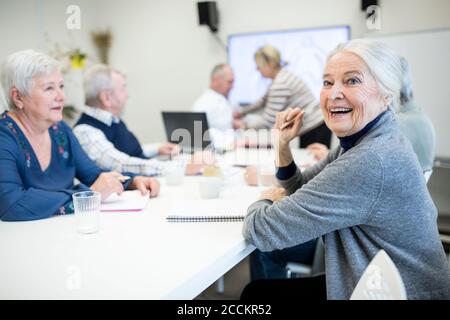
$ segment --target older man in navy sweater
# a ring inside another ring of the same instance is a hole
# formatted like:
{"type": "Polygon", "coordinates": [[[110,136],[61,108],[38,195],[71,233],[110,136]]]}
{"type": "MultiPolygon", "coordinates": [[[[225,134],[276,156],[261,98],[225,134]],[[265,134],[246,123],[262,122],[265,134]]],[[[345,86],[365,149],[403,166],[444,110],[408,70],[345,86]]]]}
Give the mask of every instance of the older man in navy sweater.
{"type": "Polygon", "coordinates": [[[73,130],[85,152],[103,169],[122,172],[124,170],[138,174],[151,176],[160,174],[163,167],[163,162],[150,158],[160,155],[169,155],[178,153],[178,146],[169,143],[165,144],[156,149],[143,148],[133,133],[129,131],[126,125],[120,118],[128,98],[125,76],[120,72],[106,65],[97,65],[90,68],[85,74],[84,85],[87,108],[81,116],[73,130]]]}

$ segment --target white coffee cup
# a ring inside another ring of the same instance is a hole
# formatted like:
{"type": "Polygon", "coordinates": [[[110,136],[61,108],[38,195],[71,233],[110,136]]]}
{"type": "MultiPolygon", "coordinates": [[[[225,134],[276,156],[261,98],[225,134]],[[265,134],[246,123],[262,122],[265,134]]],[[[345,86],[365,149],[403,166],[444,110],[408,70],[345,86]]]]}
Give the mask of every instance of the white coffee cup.
{"type": "Polygon", "coordinates": [[[219,177],[200,177],[199,180],[199,189],[200,197],[204,199],[208,199],[217,198],[220,196],[220,192],[223,184],[222,179],[219,177]]]}
{"type": "Polygon", "coordinates": [[[274,185],[275,177],[275,168],[273,164],[263,164],[258,166],[258,182],[259,186],[268,187],[270,187],[274,185]]]}
{"type": "Polygon", "coordinates": [[[173,167],[165,171],[164,175],[165,175],[166,184],[169,186],[174,186],[183,184],[184,176],[184,169],[181,167],[173,167]]]}

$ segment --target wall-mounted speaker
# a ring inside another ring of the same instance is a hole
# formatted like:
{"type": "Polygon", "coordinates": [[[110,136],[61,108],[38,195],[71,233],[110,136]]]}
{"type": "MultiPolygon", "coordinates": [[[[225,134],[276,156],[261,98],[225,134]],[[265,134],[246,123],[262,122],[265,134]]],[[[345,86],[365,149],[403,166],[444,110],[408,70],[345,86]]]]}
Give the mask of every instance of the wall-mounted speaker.
{"type": "Polygon", "coordinates": [[[379,5],[379,1],[377,0],[361,0],[361,9],[362,11],[366,11],[368,7],[372,6],[373,5],[379,5]]]}
{"type": "Polygon", "coordinates": [[[202,2],[198,2],[197,4],[198,10],[199,24],[202,25],[208,25],[210,29],[213,33],[218,31],[219,19],[216,3],[215,1],[204,1],[202,2]]]}

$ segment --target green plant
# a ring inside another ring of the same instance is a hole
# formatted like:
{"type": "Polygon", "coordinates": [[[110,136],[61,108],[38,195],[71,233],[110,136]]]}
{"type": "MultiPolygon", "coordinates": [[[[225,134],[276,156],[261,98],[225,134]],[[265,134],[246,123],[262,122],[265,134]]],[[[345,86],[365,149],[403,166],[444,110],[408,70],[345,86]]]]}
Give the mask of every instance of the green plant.
{"type": "Polygon", "coordinates": [[[72,105],[65,105],[63,109],[63,117],[66,119],[72,120],[74,119],[77,112],[76,108],[72,105]]]}

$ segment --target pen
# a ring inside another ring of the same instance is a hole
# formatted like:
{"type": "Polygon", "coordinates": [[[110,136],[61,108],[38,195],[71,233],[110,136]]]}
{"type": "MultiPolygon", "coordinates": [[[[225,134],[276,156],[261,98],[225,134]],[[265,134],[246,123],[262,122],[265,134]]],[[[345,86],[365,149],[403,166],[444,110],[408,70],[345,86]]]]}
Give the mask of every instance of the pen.
{"type": "MultiPolygon", "coordinates": [[[[295,120],[295,119],[298,115],[298,114],[292,119],[291,119],[283,124],[280,128],[280,130],[281,130],[293,124],[295,120]]],[[[301,113],[304,113],[304,111],[301,111],[301,113]]]]}
{"type": "Polygon", "coordinates": [[[295,118],[283,124],[280,128],[280,130],[281,130],[289,126],[294,123],[295,119],[295,118]]]}
{"type": "Polygon", "coordinates": [[[117,178],[122,182],[124,182],[130,179],[130,177],[128,176],[121,176],[117,178]]]}

